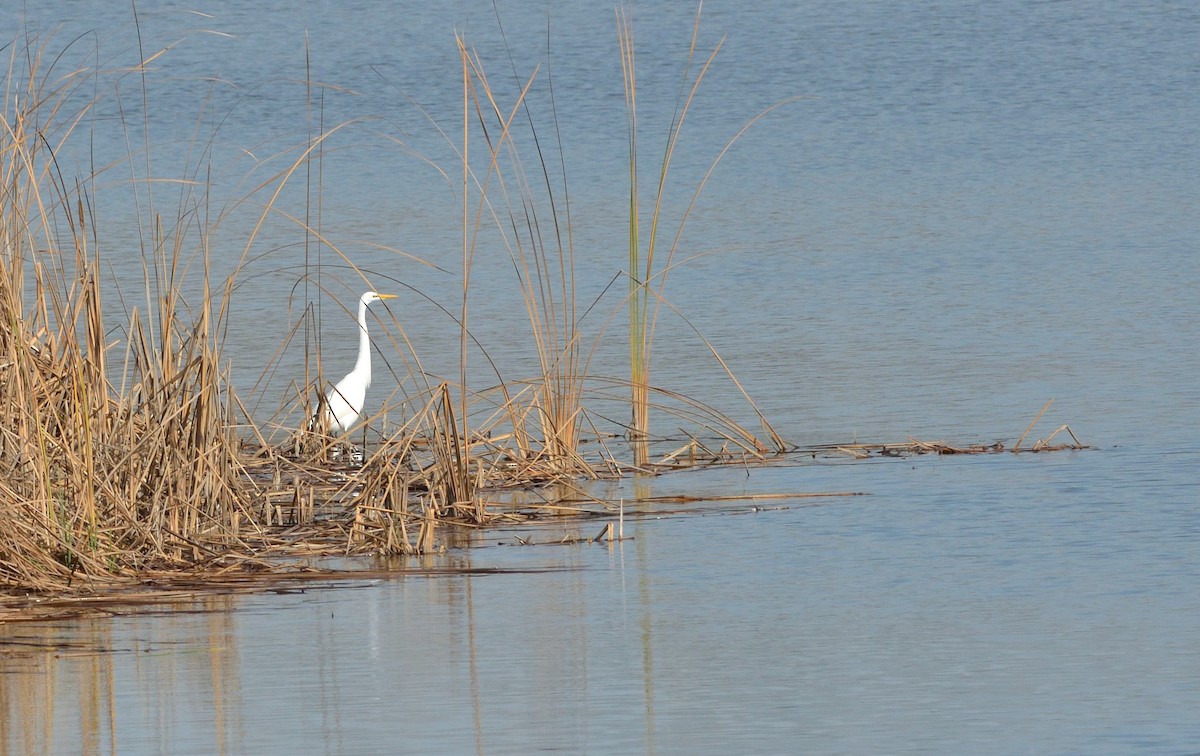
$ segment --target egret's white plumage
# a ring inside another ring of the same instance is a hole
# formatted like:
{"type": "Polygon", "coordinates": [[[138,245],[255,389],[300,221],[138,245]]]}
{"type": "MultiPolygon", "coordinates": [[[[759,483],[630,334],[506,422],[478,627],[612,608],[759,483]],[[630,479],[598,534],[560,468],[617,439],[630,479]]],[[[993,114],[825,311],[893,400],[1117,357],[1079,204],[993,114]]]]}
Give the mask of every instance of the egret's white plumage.
{"type": "Polygon", "coordinates": [[[373,291],[368,291],[362,295],[359,301],[358,323],[360,343],[358,356],[353,370],[327,391],[325,404],[324,419],[331,433],[338,434],[344,433],[359,419],[364,405],[366,392],[371,382],[371,350],[366,319],[368,306],[376,301],[394,298],[394,294],[380,294],[373,291]]]}

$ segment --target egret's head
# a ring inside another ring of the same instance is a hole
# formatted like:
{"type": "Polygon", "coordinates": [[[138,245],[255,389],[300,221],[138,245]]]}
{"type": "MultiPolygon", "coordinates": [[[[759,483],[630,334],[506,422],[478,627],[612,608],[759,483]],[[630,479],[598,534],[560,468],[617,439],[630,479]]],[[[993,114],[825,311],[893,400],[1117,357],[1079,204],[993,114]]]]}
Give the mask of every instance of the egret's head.
{"type": "Polygon", "coordinates": [[[369,305],[376,301],[395,298],[398,296],[394,294],[382,294],[372,291],[368,291],[362,295],[361,300],[362,304],[369,305]]]}

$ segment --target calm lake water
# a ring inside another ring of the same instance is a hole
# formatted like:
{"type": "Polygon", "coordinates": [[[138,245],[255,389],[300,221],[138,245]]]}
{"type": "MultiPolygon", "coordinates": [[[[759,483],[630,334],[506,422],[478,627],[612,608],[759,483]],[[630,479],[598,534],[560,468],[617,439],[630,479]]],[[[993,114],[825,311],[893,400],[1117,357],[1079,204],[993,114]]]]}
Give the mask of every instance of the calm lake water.
{"type": "MultiPolygon", "coordinates": [[[[666,296],[716,347],[782,435],[796,443],[1015,440],[1048,399],[1056,399],[1033,435],[1041,439],[1065,422],[1092,450],[1041,455],[798,461],[772,468],[707,470],[605,486],[602,495],[775,496],[645,510],[625,524],[632,539],[613,546],[516,545],[530,531],[483,533],[473,546],[402,566],[471,567],[474,575],[408,574],[254,595],[208,596],[102,620],[0,625],[0,753],[535,753],[1194,753],[1200,751],[1200,177],[1200,13],[1192,3],[713,3],[704,4],[701,49],[725,40],[686,121],[666,201],[670,235],[717,152],[756,113],[793,97],[746,132],[717,167],[688,220],[666,296]],[[866,496],[817,499],[777,497],[804,492],[863,492],[866,496]]],[[[138,19],[105,3],[52,1],[0,11],[12,35],[38,34],[64,53],[51,79],[85,65],[104,69],[70,100],[96,104],[58,160],[69,177],[94,173],[100,243],[131,305],[142,285],[139,234],[151,206],[169,218],[201,206],[218,276],[247,256],[228,341],[235,383],[268,416],[302,374],[302,344],[288,347],[268,380],[261,368],[307,301],[321,305],[324,357],[337,366],[354,359],[339,301],[351,302],[365,285],[278,214],[247,242],[273,187],[255,189],[292,164],[309,135],[338,126],[315,173],[286,185],[278,205],[297,217],[319,212],[321,230],[382,289],[404,294],[377,323],[377,402],[410,379],[389,340],[402,325],[430,373],[458,376],[455,326],[433,303],[456,309],[461,295],[461,73],[453,33],[463,33],[507,101],[540,63],[530,109],[556,177],[566,163],[580,302],[598,301],[585,322],[596,375],[621,374],[624,282],[605,288],[627,265],[628,140],[613,6],[574,2],[546,5],[498,6],[470,1],[419,11],[382,2],[141,7],[138,19]],[[130,179],[194,177],[210,187],[203,203],[176,185],[130,179]],[[167,47],[141,78],[125,69],[167,47]]],[[[695,8],[636,7],[643,191],[648,201],[678,94],[695,8]]],[[[507,380],[531,373],[528,327],[500,235],[485,231],[472,274],[472,327],[507,380]]],[[[688,326],[665,312],[654,349],[655,380],[747,419],[753,415],[688,326]]],[[[600,526],[546,526],[531,533],[542,544],[600,526]]],[[[473,353],[473,381],[494,381],[473,353]]]]}

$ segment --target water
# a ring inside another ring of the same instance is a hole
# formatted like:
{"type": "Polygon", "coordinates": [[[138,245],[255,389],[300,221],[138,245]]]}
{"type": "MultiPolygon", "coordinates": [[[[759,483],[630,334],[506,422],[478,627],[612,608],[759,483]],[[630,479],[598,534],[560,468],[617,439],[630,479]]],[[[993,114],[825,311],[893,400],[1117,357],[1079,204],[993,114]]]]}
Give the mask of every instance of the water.
{"type": "MultiPolygon", "coordinates": [[[[825,462],[680,474],[638,484],[642,493],[720,496],[854,490],[870,496],[695,504],[626,523],[634,539],[615,546],[516,546],[515,533],[490,533],[432,563],[502,570],[498,574],[402,576],[258,595],[214,596],[110,619],[6,626],[3,662],[0,744],[9,752],[761,752],[1193,753],[1200,742],[1198,423],[1197,144],[1200,15],[1188,3],[1081,5],[1013,2],[924,6],[706,3],[701,43],[726,40],[685,127],[670,203],[675,218],[716,153],[753,113],[792,96],[732,148],[699,198],[685,235],[667,295],[715,345],[783,435],[798,442],[1015,439],[1047,399],[1056,399],[1035,436],[1066,423],[1095,450],[1044,455],[825,462]]],[[[181,39],[148,76],[153,172],[172,175],[201,161],[185,152],[195,130],[213,143],[213,206],[243,195],[296,157],[270,158],[308,133],[303,31],[307,28],[315,78],[325,82],[324,124],[348,122],[323,163],[322,228],[383,282],[401,281],[454,308],[461,260],[453,152],[413,103],[453,130],[461,96],[452,33],[460,28],[506,90],[514,87],[490,6],[473,3],[420,12],[368,2],[345,9],[141,9],[143,48],[154,51],[181,39]],[[444,267],[445,274],[371,245],[391,245],[444,267]]],[[[549,59],[569,180],[582,298],[591,301],[623,266],[626,132],[612,8],[580,3],[554,7],[549,53],[544,8],[499,9],[521,78],[549,59]]],[[[235,380],[248,390],[257,381],[263,345],[281,341],[291,322],[281,303],[303,272],[303,235],[275,218],[251,251],[272,253],[251,266],[229,337],[235,380]]],[[[672,111],[692,13],[686,8],[636,10],[646,189],[672,111]]],[[[497,282],[512,274],[497,238],[489,237],[475,273],[478,334],[509,378],[528,373],[524,317],[497,282]]],[[[744,418],[750,414],[689,329],[666,317],[656,343],[656,381],[703,397],[744,418]]],[[[15,28],[61,28],[62,41],[93,27],[108,68],[138,59],[130,20],[78,1],[8,13],[15,28]]],[[[453,374],[452,325],[424,300],[408,294],[377,327],[390,334],[402,323],[432,371],[453,374]]],[[[140,81],[101,78],[90,157],[63,151],[70,176],[129,151],[112,133],[116,90],[140,130],[140,81]]],[[[620,374],[620,299],[607,294],[587,322],[600,374],[620,374]]],[[[233,207],[212,238],[223,270],[242,254],[256,210],[233,207]]],[[[335,304],[321,297],[328,360],[350,363],[335,304]]],[[[96,203],[111,213],[129,213],[127,168],[105,181],[96,203]]],[[[115,221],[107,239],[121,274],[137,268],[136,246],[115,221]]],[[[273,407],[302,359],[291,351],[262,403],[273,407]]],[[[405,375],[403,363],[385,350],[379,397],[405,375]]],[[[600,528],[593,524],[535,531],[539,543],[600,528]]],[[[289,211],[304,210],[301,182],[284,192],[289,211]]],[[[177,194],[156,186],[156,199],[173,218],[177,194]]],[[[352,302],[358,282],[331,289],[352,302]]]]}

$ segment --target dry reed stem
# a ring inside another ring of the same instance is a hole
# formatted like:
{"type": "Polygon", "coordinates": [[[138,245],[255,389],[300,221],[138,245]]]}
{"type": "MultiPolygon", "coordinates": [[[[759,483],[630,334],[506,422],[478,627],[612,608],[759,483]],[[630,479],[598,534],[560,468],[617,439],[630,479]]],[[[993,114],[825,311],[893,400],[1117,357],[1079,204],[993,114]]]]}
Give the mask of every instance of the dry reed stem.
{"type": "Polygon", "coordinates": [[[1033,419],[1014,445],[1012,451],[1016,452],[1020,449],[1021,444],[1054,401],[1052,399],[1047,401],[1042,408],[1033,419]]]}

